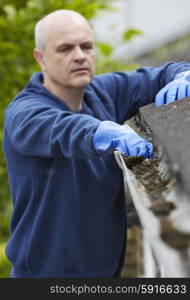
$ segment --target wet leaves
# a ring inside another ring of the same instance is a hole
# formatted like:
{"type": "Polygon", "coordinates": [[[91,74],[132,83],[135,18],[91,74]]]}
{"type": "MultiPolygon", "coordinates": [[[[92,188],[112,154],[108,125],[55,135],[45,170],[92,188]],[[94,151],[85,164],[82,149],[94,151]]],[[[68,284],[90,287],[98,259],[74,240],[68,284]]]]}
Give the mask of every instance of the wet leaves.
{"type": "Polygon", "coordinates": [[[158,169],[159,161],[158,159],[143,159],[143,157],[126,157],[125,160],[126,165],[130,168],[138,180],[144,187],[146,192],[149,196],[152,201],[152,205],[151,210],[158,216],[164,216],[169,214],[171,210],[175,208],[174,202],[166,201],[163,196],[163,192],[166,190],[168,183],[169,185],[169,180],[163,179],[159,173],[158,169]]]}

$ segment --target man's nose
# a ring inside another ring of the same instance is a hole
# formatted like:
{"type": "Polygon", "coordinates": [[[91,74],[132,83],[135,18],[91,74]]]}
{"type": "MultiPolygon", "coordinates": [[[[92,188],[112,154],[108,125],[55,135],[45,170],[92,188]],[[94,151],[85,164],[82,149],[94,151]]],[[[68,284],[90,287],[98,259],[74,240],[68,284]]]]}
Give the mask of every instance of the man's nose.
{"type": "Polygon", "coordinates": [[[84,61],[86,58],[84,51],[79,47],[76,47],[74,53],[74,60],[80,61],[84,61]]]}

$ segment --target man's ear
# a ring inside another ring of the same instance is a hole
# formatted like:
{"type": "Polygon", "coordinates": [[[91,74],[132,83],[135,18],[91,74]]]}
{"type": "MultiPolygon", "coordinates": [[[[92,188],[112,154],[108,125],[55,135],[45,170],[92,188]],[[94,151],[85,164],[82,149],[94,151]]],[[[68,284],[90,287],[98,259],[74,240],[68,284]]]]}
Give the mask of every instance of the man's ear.
{"type": "Polygon", "coordinates": [[[33,55],[35,59],[40,66],[43,71],[45,71],[46,67],[46,65],[44,57],[44,53],[40,50],[37,48],[36,47],[33,51],[33,55]]]}

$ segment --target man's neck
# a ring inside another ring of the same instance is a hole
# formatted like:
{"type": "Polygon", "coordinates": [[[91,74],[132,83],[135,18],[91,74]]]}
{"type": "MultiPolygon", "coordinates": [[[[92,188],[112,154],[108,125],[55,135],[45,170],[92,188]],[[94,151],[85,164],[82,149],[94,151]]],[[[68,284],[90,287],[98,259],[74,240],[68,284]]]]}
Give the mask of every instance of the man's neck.
{"type": "Polygon", "coordinates": [[[58,88],[58,87],[48,83],[49,82],[44,82],[44,86],[48,89],[47,90],[67,104],[69,108],[73,111],[79,111],[82,107],[83,98],[84,92],[84,88],[65,87],[58,88]]]}

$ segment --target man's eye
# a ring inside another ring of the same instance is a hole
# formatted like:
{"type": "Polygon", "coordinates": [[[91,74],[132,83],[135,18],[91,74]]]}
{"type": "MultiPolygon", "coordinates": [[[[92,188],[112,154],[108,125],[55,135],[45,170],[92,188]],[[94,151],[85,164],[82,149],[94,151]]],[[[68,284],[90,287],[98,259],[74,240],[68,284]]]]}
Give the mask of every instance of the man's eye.
{"type": "Polygon", "coordinates": [[[93,49],[93,45],[83,45],[82,48],[88,50],[89,49],[93,49]]]}
{"type": "Polygon", "coordinates": [[[68,47],[64,47],[66,48],[62,48],[58,51],[62,52],[66,52],[70,50],[70,48],[68,47]]]}
{"type": "Polygon", "coordinates": [[[72,48],[72,46],[63,46],[65,47],[60,47],[58,50],[58,52],[69,52],[72,48]]]}

